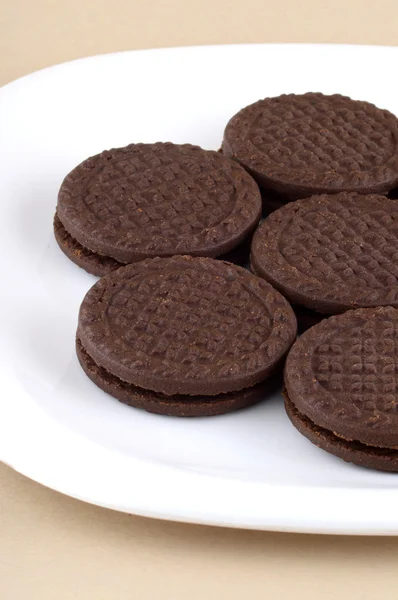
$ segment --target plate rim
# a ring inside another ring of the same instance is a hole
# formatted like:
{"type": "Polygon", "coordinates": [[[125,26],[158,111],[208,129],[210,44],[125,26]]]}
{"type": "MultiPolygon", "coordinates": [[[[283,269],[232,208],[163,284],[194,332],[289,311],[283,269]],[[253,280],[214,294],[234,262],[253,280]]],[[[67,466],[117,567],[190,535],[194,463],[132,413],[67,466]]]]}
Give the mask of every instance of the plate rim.
{"type": "MultiPolygon", "coordinates": [[[[230,513],[228,518],[222,504],[229,498],[223,493],[215,503],[201,500],[202,507],[195,509],[189,502],[195,502],[195,495],[207,481],[216,486],[217,478],[210,475],[163,465],[148,465],[146,461],[123,457],[143,478],[143,470],[148,471],[142,481],[149,487],[143,493],[136,495],[136,505],[122,506],[109,499],[103,501],[95,494],[85,493],[81,494],[58,481],[56,477],[51,479],[51,472],[44,476],[34,459],[35,453],[28,453],[28,460],[19,449],[13,449],[15,460],[9,455],[15,445],[4,424],[0,428],[3,438],[0,444],[0,460],[13,470],[46,487],[80,500],[122,512],[133,513],[142,516],[174,521],[262,530],[308,533],[371,535],[398,535],[398,516],[395,510],[398,499],[398,489],[360,487],[349,490],[350,499],[342,492],[345,488],[275,485],[250,481],[244,482],[246,496],[259,493],[253,504],[253,516],[248,520],[230,513]],[[163,501],[168,492],[154,484],[165,483],[165,476],[167,481],[184,486],[187,479],[191,479],[192,487],[184,498],[188,503],[183,509],[179,506],[162,510],[148,507],[148,490],[164,494],[163,501]],[[296,511],[294,518],[266,518],[258,512],[261,502],[267,502],[269,508],[272,504],[277,512],[281,499],[286,511],[286,500],[293,491],[295,495],[296,511]],[[334,496],[336,510],[349,510],[351,516],[342,520],[339,514],[330,517],[326,524],[322,511],[312,520],[311,515],[327,496],[334,496]],[[382,501],[384,506],[384,514],[375,514],[374,507],[382,501]],[[364,524],[361,520],[366,510],[372,515],[372,521],[364,524]],[[358,502],[363,503],[361,509],[356,511],[358,502]],[[364,502],[364,491],[368,497],[364,502]]],[[[117,58],[121,55],[186,52],[248,47],[275,47],[294,48],[299,47],[336,49],[363,49],[367,51],[398,52],[398,46],[315,43],[237,43],[170,47],[130,50],[92,55],[71,60],[39,69],[9,82],[0,87],[0,100],[8,91],[26,80],[30,80],[49,72],[66,68],[78,63],[117,58]]],[[[99,453],[108,455],[109,468],[121,459],[119,454],[102,448],[92,441],[84,440],[77,436],[74,440],[76,444],[73,461],[79,460],[77,450],[85,449],[90,457],[99,453]]],[[[221,485],[228,487],[228,493],[238,493],[238,497],[230,500],[235,509],[243,499],[236,490],[243,482],[221,478],[221,485]]],[[[52,439],[56,431],[60,441],[75,437],[60,425],[55,426],[51,419],[52,439]]],[[[66,458],[59,447],[60,455],[53,454],[66,467],[66,458]]],[[[46,428],[45,417],[42,422],[43,432],[46,428]]],[[[78,480],[72,486],[80,485],[78,480]]]]}
{"type": "Polygon", "coordinates": [[[368,51],[379,50],[393,51],[398,52],[398,46],[378,44],[361,44],[339,43],[309,42],[273,42],[267,43],[257,42],[241,43],[218,44],[200,44],[176,46],[166,46],[151,48],[143,48],[110,52],[106,52],[84,56],[45,66],[11,80],[0,86],[0,95],[6,87],[7,88],[24,80],[44,73],[53,70],[57,70],[63,67],[78,63],[91,61],[103,58],[127,55],[132,54],[136,55],[141,54],[186,51],[206,49],[211,50],[222,48],[261,47],[282,47],[286,48],[305,47],[311,48],[316,47],[331,49],[367,49],[368,51]]]}

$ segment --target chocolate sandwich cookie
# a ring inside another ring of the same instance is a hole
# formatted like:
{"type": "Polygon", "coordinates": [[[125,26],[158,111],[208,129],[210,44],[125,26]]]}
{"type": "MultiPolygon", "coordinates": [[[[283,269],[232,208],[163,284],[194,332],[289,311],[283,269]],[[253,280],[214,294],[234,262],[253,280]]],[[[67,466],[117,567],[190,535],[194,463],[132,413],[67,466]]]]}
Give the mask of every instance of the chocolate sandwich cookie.
{"type": "MultiPolygon", "coordinates": [[[[54,216],[54,235],[59,245],[66,256],[72,261],[92,274],[100,276],[115,270],[125,265],[110,257],[100,256],[92,252],[77,242],[64,228],[57,215],[54,216]]],[[[242,266],[246,266],[249,262],[252,237],[252,233],[249,233],[247,237],[237,246],[228,252],[216,258],[242,266]]]]}
{"type": "Polygon", "coordinates": [[[341,191],[354,191],[362,193],[386,193],[397,185],[398,179],[398,119],[391,113],[367,102],[357,101],[337,94],[328,96],[318,93],[308,93],[303,95],[292,94],[261,100],[241,110],[227,124],[222,145],[223,153],[239,162],[251,173],[261,187],[278,192],[288,201],[321,193],[337,193],[341,191]]]}
{"type": "Polygon", "coordinates": [[[82,367],[95,384],[125,403],[162,414],[200,416],[224,413],[253,403],[264,396],[264,380],[280,366],[296,335],[296,320],[290,305],[272,286],[241,267],[209,258],[196,258],[188,256],[177,256],[169,258],[154,258],[126,266],[102,278],[88,292],[81,306],[77,334],[77,352],[82,367]]]}
{"type": "Polygon", "coordinates": [[[286,410],[293,424],[302,434],[319,447],[349,462],[385,471],[398,471],[398,318],[398,310],[390,306],[355,310],[326,319],[306,332],[295,342],[287,358],[284,377],[286,410]]]}
{"type": "Polygon", "coordinates": [[[132,144],[126,147],[103,152],[84,161],[68,174],[60,188],[54,226],[55,236],[62,250],[71,260],[91,273],[101,276],[125,264],[134,263],[149,257],[182,254],[217,257],[231,251],[242,243],[253,230],[261,216],[261,196],[257,185],[247,172],[235,162],[218,153],[187,144],[157,143],[153,144],[132,144]]]}
{"type": "Polygon", "coordinates": [[[322,195],[296,201],[276,211],[264,220],[254,234],[251,252],[251,266],[257,275],[264,278],[277,288],[294,305],[301,305],[319,313],[334,314],[358,307],[398,306],[398,203],[381,195],[362,195],[344,192],[336,195],[322,195]]]}

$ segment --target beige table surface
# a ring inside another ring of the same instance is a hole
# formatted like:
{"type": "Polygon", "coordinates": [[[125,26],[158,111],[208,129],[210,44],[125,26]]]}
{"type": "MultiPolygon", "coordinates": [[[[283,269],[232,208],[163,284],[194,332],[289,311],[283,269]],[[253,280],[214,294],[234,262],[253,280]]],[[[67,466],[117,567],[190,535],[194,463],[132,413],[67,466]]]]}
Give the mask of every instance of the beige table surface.
{"type": "MultiPolygon", "coordinates": [[[[117,513],[82,503],[49,490],[0,465],[0,600],[140,600],[165,598],[174,600],[221,599],[335,599],[366,600],[398,598],[398,539],[311,536],[230,530],[156,521],[117,513]]],[[[383,44],[398,44],[398,0],[42,0],[41,0],[0,0],[0,84],[45,66],[85,55],[126,49],[211,43],[276,42],[290,41],[383,44]]]]}

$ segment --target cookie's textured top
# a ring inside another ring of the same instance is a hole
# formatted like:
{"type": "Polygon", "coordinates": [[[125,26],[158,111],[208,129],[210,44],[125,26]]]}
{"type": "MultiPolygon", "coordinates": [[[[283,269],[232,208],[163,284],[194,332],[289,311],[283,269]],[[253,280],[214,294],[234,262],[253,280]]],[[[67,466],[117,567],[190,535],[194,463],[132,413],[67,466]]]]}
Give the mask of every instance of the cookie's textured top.
{"type": "Polygon", "coordinates": [[[265,219],[254,235],[251,254],[252,266],[256,273],[269,281],[294,303],[298,303],[318,311],[333,314],[350,308],[386,305],[398,306],[398,202],[379,195],[364,196],[353,193],[341,193],[337,195],[323,195],[297,201],[278,210],[265,219]]]}
{"type": "Polygon", "coordinates": [[[78,337],[86,351],[96,363],[123,380],[141,387],[166,394],[212,395],[242,389],[263,380],[288,350],[296,335],[295,315],[286,300],[266,282],[250,274],[247,270],[228,263],[211,259],[177,256],[172,258],[160,258],[150,259],[124,267],[97,282],[83,300],[79,316],[78,337]]]}
{"type": "Polygon", "coordinates": [[[398,179],[398,119],[388,111],[379,109],[370,103],[358,101],[339,95],[326,96],[319,93],[309,93],[302,95],[287,95],[261,100],[243,109],[232,118],[226,127],[223,143],[223,152],[247,167],[261,184],[286,193],[296,193],[298,197],[318,193],[348,190],[366,192],[385,192],[392,188],[398,179]]]}
{"type": "Polygon", "coordinates": [[[75,168],[65,179],[59,192],[57,213],[64,227],[80,244],[94,252],[104,254],[124,263],[133,262],[151,256],[177,254],[205,254],[217,256],[236,246],[255,225],[261,214],[261,197],[256,183],[238,164],[216,152],[206,151],[196,146],[167,143],[133,144],[123,148],[107,151],[88,159],[75,168]]]}
{"type": "Polygon", "coordinates": [[[308,417],[317,425],[325,428],[346,439],[359,441],[366,444],[384,447],[398,447],[398,310],[391,307],[382,307],[374,309],[360,309],[326,319],[306,332],[296,341],[287,358],[285,369],[285,386],[290,399],[300,412],[308,417]]]}

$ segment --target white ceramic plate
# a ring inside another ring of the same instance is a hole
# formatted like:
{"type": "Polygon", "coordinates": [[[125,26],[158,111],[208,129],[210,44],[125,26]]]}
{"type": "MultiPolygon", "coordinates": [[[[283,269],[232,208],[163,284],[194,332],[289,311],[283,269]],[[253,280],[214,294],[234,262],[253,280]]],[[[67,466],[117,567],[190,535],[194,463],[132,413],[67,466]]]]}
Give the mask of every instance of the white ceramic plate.
{"type": "Polygon", "coordinates": [[[398,534],[398,475],[383,474],[351,466],[315,448],[288,423],[279,393],[250,409],[226,416],[188,420],[151,415],[122,405],[96,388],[80,370],[73,350],[78,306],[94,279],[64,258],[52,236],[52,221],[58,189],[64,175],[82,159],[101,150],[138,141],[192,142],[217,150],[227,120],[242,107],[262,97],[288,92],[322,91],[328,93],[339,92],[371,101],[398,114],[396,79],[398,48],[294,45],[249,45],[173,49],[124,53],[89,58],[47,69],[16,81],[0,90],[0,196],[2,209],[0,227],[1,272],[0,401],[0,458],[18,471],[50,487],[86,501],[127,512],[174,520],[252,528],[322,533],[398,534]]]}

